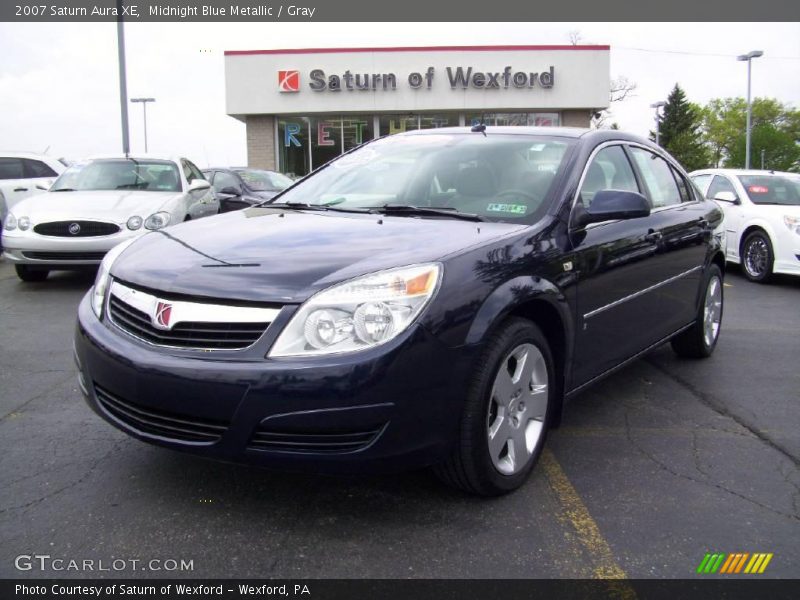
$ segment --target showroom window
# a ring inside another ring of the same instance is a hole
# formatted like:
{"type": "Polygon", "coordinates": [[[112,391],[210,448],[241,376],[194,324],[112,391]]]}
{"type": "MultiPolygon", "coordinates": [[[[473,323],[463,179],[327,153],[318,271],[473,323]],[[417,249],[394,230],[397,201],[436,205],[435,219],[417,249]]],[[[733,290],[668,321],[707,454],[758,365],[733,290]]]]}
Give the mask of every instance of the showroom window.
{"type": "Polygon", "coordinates": [[[482,122],[489,126],[559,126],[560,122],[560,117],[559,113],[467,113],[465,123],[470,126],[478,125],[482,122]]]}
{"type": "Polygon", "coordinates": [[[357,115],[348,116],[296,117],[278,118],[278,147],[279,170],[284,173],[296,175],[304,175],[317,168],[343,153],[373,138],[373,121],[371,116],[357,115]]]}

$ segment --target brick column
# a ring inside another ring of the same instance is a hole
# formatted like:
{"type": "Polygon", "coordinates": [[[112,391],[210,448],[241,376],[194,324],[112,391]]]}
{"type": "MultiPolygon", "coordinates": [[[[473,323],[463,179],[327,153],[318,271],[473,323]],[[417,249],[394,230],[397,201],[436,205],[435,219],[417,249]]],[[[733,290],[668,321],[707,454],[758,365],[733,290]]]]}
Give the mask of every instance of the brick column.
{"type": "Polygon", "coordinates": [[[275,154],[275,118],[271,115],[247,115],[246,120],[247,159],[249,167],[270,170],[277,170],[277,162],[275,154]]]}
{"type": "Polygon", "coordinates": [[[592,112],[587,109],[573,109],[569,110],[561,110],[561,126],[586,128],[590,127],[591,116],[592,112]]]}

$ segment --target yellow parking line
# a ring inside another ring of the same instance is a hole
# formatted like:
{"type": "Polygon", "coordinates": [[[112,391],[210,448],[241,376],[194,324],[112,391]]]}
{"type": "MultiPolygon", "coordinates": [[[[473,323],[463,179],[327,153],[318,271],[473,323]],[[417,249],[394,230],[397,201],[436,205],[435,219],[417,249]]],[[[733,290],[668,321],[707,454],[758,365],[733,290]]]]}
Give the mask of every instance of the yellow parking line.
{"type": "MultiPolygon", "coordinates": [[[[549,449],[545,449],[541,457],[541,462],[550,485],[556,495],[567,518],[575,529],[578,539],[588,552],[594,564],[593,573],[594,577],[600,579],[628,579],[627,575],[615,560],[612,550],[574,487],[569,480],[555,457],[549,449]]],[[[626,583],[617,590],[617,597],[627,600],[636,598],[635,591],[626,583]]]]}

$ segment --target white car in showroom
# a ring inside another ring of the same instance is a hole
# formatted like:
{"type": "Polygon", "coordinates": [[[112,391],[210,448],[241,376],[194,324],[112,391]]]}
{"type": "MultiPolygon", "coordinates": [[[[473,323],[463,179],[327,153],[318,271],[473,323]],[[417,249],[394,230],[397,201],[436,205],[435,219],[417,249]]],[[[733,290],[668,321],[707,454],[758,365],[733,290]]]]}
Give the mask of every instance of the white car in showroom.
{"type": "Polygon", "coordinates": [[[773,273],[781,274],[800,275],[800,180],[796,174],[769,171],[726,169],[704,169],[690,173],[690,177],[707,199],[715,200],[724,211],[726,234],[726,260],[741,265],[744,275],[751,281],[766,282],[773,273]]]}
{"type": "Polygon", "coordinates": [[[108,250],[129,238],[185,221],[219,213],[219,203],[213,190],[198,168],[185,158],[168,158],[115,156],[91,159],[71,166],[53,184],[47,192],[27,198],[10,207],[3,224],[4,257],[14,264],[18,277],[24,281],[43,281],[51,270],[72,269],[99,264],[108,250]]]}

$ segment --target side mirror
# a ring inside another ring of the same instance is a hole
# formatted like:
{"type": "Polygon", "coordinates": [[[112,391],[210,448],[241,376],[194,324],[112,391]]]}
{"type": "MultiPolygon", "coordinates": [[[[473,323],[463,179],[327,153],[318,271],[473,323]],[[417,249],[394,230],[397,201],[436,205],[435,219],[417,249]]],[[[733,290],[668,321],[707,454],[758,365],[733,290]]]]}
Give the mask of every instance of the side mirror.
{"type": "Polygon", "coordinates": [[[242,191],[233,186],[226,186],[219,191],[220,194],[234,196],[240,196],[242,193],[242,191]]]}
{"type": "Polygon", "coordinates": [[[573,223],[578,228],[582,228],[591,223],[613,220],[633,219],[649,216],[650,212],[650,206],[648,201],[642,194],[635,192],[609,189],[596,192],[588,209],[583,208],[579,203],[576,207],[573,223]]]}
{"type": "Polygon", "coordinates": [[[720,191],[714,196],[713,200],[720,201],[729,203],[740,206],[741,202],[734,192],[728,191],[720,191]]]}
{"type": "Polygon", "coordinates": [[[206,190],[210,188],[209,182],[203,179],[196,179],[189,183],[188,191],[193,192],[195,191],[206,190]]]}

